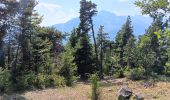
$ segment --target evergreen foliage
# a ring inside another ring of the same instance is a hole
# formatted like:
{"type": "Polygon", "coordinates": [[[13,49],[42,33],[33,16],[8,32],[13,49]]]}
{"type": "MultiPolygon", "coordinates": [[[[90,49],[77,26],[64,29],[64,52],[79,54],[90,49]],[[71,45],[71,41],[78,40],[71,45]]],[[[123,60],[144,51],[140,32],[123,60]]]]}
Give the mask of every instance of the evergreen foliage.
{"type": "Polygon", "coordinates": [[[92,86],[92,93],[91,100],[100,100],[100,96],[99,83],[99,78],[97,74],[92,74],[90,78],[92,86]]]}
{"type": "Polygon", "coordinates": [[[70,46],[70,44],[67,44],[65,48],[65,51],[63,57],[63,66],[60,71],[60,73],[65,79],[67,87],[68,86],[72,86],[73,85],[76,78],[75,76],[76,74],[77,69],[76,71],[77,68],[75,63],[74,62],[73,51],[70,46]]]}
{"type": "Polygon", "coordinates": [[[83,34],[83,37],[80,38],[76,46],[75,57],[75,62],[77,66],[77,71],[80,76],[82,79],[86,79],[88,74],[90,74],[94,72],[96,68],[94,65],[94,61],[93,54],[92,45],[90,44],[90,40],[88,35],[87,34],[83,34]]]}

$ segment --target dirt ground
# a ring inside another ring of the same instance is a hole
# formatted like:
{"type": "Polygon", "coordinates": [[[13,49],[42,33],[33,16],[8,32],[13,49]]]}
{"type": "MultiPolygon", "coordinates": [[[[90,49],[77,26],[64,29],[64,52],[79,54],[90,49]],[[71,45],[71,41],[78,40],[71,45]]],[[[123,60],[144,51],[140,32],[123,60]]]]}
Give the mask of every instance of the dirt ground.
{"type": "MultiPolygon", "coordinates": [[[[101,100],[117,100],[117,95],[120,88],[125,85],[129,86],[132,90],[134,95],[137,93],[139,93],[143,95],[145,99],[146,100],[170,100],[170,83],[166,82],[161,82],[155,83],[155,85],[154,86],[146,87],[143,84],[143,82],[135,82],[124,79],[107,79],[109,80],[105,80],[101,81],[100,92],[101,90],[101,100]]],[[[91,92],[91,87],[89,83],[87,82],[77,82],[77,84],[73,87],[65,87],[53,89],[39,90],[41,91],[35,90],[37,91],[31,91],[20,94],[18,94],[14,93],[9,95],[5,94],[1,96],[0,95],[0,100],[90,100],[91,92]]]]}

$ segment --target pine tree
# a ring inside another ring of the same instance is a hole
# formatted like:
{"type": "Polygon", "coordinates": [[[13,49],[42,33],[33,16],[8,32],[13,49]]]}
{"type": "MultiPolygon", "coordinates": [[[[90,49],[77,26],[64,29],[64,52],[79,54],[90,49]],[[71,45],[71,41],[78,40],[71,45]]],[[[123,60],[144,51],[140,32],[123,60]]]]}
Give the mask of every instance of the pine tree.
{"type": "Polygon", "coordinates": [[[40,74],[38,73],[50,74],[48,75],[52,74],[52,63],[50,55],[50,51],[52,43],[53,42],[49,41],[48,37],[45,38],[40,36],[42,33],[38,33],[37,36],[36,34],[34,38],[33,36],[33,40],[32,45],[33,45],[32,52],[32,57],[33,55],[32,61],[33,59],[32,66],[34,68],[32,68],[36,75],[40,74]]]}
{"type": "Polygon", "coordinates": [[[101,51],[99,52],[100,58],[100,76],[103,76],[103,65],[104,61],[105,57],[104,59],[104,54],[106,51],[106,47],[105,43],[106,43],[108,36],[107,38],[108,33],[105,33],[104,30],[104,26],[100,26],[99,31],[97,35],[98,35],[97,39],[97,43],[98,51],[101,51]]]}
{"type": "Polygon", "coordinates": [[[96,66],[99,67],[98,53],[96,41],[94,29],[93,21],[92,17],[96,15],[97,13],[97,6],[96,4],[91,2],[92,1],[81,0],[80,3],[80,17],[79,17],[80,19],[80,23],[78,28],[77,31],[78,36],[80,36],[85,33],[86,34],[88,34],[90,30],[92,31],[92,35],[94,43],[94,48],[96,56],[96,66]]]}
{"type": "Polygon", "coordinates": [[[74,81],[75,81],[76,77],[75,79],[75,75],[77,70],[76,64],[74,62],[73,50],[75,49],[71,48],[70,44],[68,43],[65,47],[65,51],[63,55],[63,66],[60,71],[60,74],[64,77],[66,81],[66,85],[68,86],[72,86],[74,81]]]}
{"type": "MultiPolygon", "coordinates": [[[[4,50],[4,44],[5,44],[3,40],[5,38],[6,34],[7,34],[9,37],[11,33],[9,32],[12,32],[15,26],[12,24],[15,22],[15,18],[18,12],[19,2],[18,2],[15,0],[9,1],[11,0],[1,0],[0,3],[0,5],[3,5],[1,6],[0,7],[0,23],[1,21],[0,26],[0,67],[3,67],[4,69],[5,65],[5,54],[6,52],[4,50]]],[[[10,52],[7,52],[7,54],[10,55],[10,52]]],[[[10,58],[8,55],[8,60],[10,58]]],[[[10,46],[9,47],[10,49],[10,46]]]]}
{"type": "MultiPolygon", "coordinates": [[[[18,22],[19,22],[17,28],[18,26],[18,35],[16,35],[17,42],[18,42],[16,50],[15,57],[11,65],[12,83],[13,83],[15,88],[18,89],[20,89],[18,86],[22,84],[23,85],[25,85],[21,82],[24,81],[21,79],[25,76],[24,75],[28,74],[32,71],[34,70],[33,65],[33,40],[32,40],[35,35],[37,28],[38,28],[41,21],[41,17],[36,13],[34,9],[37,3],[35,0],[31,0],[27,1],[28,0],[22,0],[21,2],[20,0],[20,5],[21,5],[19,9],[20,13],[19,11],[18,22]]],[[[21,88],[26,88],[24,87],[20,86],[22,87],[21,88]]]]}
{"type": "MultiPolygon", "coordinates": [[[[75,54],[75,60],[74,60],[78,68],[77,69],[78,73],[81,77],[82,78],[87,78],[87,75],[85,74],[89,74],[91,73],[96,69],[95,66],[93,66],[94,61],[93,56],[93,49],[91,43],[90,45],[90,40],[88,34],[91,28],[94,31],[92,28],[93,28],[92,22],[92,18],[96,13],[96,5],[90,1],[82,0],[80,2],[80,22],[79,26],[76,31],[76,33],[72,34],[73,35],[75,34],[77,39],[75,40],[77,41],[72,41],[71,44],[73,43],[75,46],[75,42],[79,42],[76,44],[75,51],[74,56],[75,54]]],[[[96,51],[96,61],[98,61],[98,54],[96,51]]],[[[73,39],[72,36],[71,39],[73,39]]],[[[96,65],[98,64],[97,62],[96,65]]]]}
{"type": "Polygon", "coordinates": [[[90,44],[90,40],[88,35],[87,34],[83,34],[83,35],[79,40],[75,48],[76,49],[75,54],[75,60],[74,60],[78,68],[77,69],[78,74],[80,75],[81,79],[85,79],[87,78],[87,74],[89,74],[94,73],[92,72],[96,69],[95,68],[93,64],[94,58],[93,59],[92,45],[90,44]]]}
{"type": "Polygon", "coordinates": [[[39,15],[34,11],[34,9],[37,4],[38,3],[34,0],[29,0],[31,1],[24,0],[26,1],[21,1],[22,6],[20,6],[24,8],[21,8],[21,12],[20,23],[21,33],[19,37],[19,44],[21,47],[21,57],[20,59],[22,68],[20,69],[24,71],[29,70],[29,68],[31,65],[31,52],[32,46],[31,48],[32,42],[32,37],[35,33],[36,32],[36,28],[37,28],[41,21],[41,19],[39,15]]]}
{"type": "Polygon", "coordinates": [[[75,28],[74,28],[71,33],[71,35],[69,39],[69,41],[71,45],[72,49],[73,48],[75,47],[77,42],[78,42],[78,35],[75,28]]]}
{"type": "Polygon", "coordinates": [[[97,11],[96,8],[96,4],[92,3],[91,1],[81,0],[80,3],[80,14],[79,19],[80,17],[80,22],[79,26],[77,30],[78,35],[80,35],[84,33],[88,34],[88,33],[92,28],[91,21],[92,23],[92,18],[95,14],[96,16],[97,11]]]}
{"type": "Polygon", "coordinates": [[[125,62],[127,52],[125,52],[129,50],[125,50],[125,49],[129,49],[127,48],[126,47],[128,46],[130,50],[130,48],[133,48],[133,45],[130,44],[133,44],[134,40],[133,29],[131,23],[131,19],[132,18],[128,17],[126,22],[122,27],[117,34],[116,38],[115,43],[116,50],[115,51],[116,55],[118,55],[120,59],[119,60],[119,65],[120,63],[121,67],[125,67],[127,64],[127,59],[125,62]]]}

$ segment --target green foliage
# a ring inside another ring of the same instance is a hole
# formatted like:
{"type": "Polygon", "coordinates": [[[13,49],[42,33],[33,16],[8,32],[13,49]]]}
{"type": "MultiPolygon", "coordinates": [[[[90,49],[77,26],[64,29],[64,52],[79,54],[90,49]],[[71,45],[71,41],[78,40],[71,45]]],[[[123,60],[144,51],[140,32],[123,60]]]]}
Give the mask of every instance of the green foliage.
{"type": "Polygon", "coordinates": [[[107,70],[108,73],[108,71],[110,66],[105,63],[105,58],[106,60],[107,58],[106,62],[107,60],[109,62],[108,58],[112,56],[109,56],[108,51],[106,48],[108,47],[107,43],[108,41],[107,40],[108,36],[107,38],[108,34],[109,33],[105,33],[104,30],[104,26],[100,26],[97,36],[97,41],[96,45],[97,43],[97,48],[99,52],[100,57],[99,55],[100,61],[100,76],[104,76],[103,75],[104,64],[108,65],[106,66],[107,70]],[[108,57],[105,56],[106,54],[107,56],[108,57]]]}
{"type": "Polygon", "coordinates": [[[72,31],[68,44],[64,47],[62,44],[62,40],[64,36],[62,33],[53,28],[44,27],[40,27],[40,23],[42,18],[34,9],[37,4],[36,0],[29,0],[23,7],[24,1],[20,0],[20,2],[7,0],[2,0],[0,4],[4,4],[7,7],[0,6],[0,28],[0,67],[4,67],[0,71],[0,92],[19,91],[36,88],[43,89],[49,87],[58,87],[67,85],[71,87],[76,79],[76,73],[83,79],[89,78],[87,75],[92,74],[91,78],[92,88],[92,100],[98,100],[100,95],[99,88],[98,78],[97,74],[93,74],[94,72],[100,71],[100,76],[104,75],[103,72],[103,68],[106,75],[112,75],[117,78],[126,76],[128,78],[132,80],[136,80],[152,78],[155,80],[169,80],[165,77],[159,75],[170,75],[170,41],[169,20],[170,4],[168,0],[136,0],[135,5],[141,8],[143,14],[147,14],[153,18],[153,22],[146,31],[146,33],[139,38],[137,42],[133,33],[133,27],[131,24],[131,19],[129,16],[125,23],[117,34],[114,42],[107,39],[107,33],[104,33],[104,26],[100,27],[96,43],[94,32],[92,17],[97,14],[97,5],[87,0],[80,0],[80,23],[78,27],[72,31]],[[94,47],[91,43],[89,33],[92,30],[94,42],[94,47]],[[7,42],[5,50],[3,50],[3,45],[7,42]],[[93,56],[95,52],[97,56],[93,56]]]}
{"type": "Polygon", "coordinates": [[[52,74],[54,75],[47,75],[45,81],[45,86],[48,87],[60,87],[65,86],[65,81],[64,77],[62,77],[58,75],[52,74]]]}
{"type": "Polygon", "coordinates": [[[36,79],[36,87],[40,89],[43,89],[47,87],[60,87],[65,86],[65,79],[62,77],[58,75],[52,74],[54,75],[48,75],[38,74],[37,78],[36,79]]]}
{"type": "Polygon", "coordinates": [[[60,74],[64,77],[66,81],[66,85],[68,86],[72,86],[76,78],[75,75],[77,73],[74,73],[78,70],[76,70],[77,68],[74,62],[73,51],[70,46],[69,43],[67,46],[66,44],[65,51],[65,52],[63,56],[63,66],[60,71],[60,74]]]}
{"type": "MultiPolygon", "coordinates": [[[[80,2],[80,14],[79,19],[80,17],[80,23],[76,31],[76,36],[77,34],[76,38],[73,39],[73,36],[69,39],[72,40],[76,39],[76,46],[75,43],[71,42],[72,47],[74,47],[75,51],[74,55],[75,57],[74,62],[76,63],[77,67],[77,71],[81,78],[83,79],[87,78],[87,74],[89,74],[94,73],[92,72],[98,68],[96,68],[98,65],[98,55],[97,51],[95,38],[94,34],[93,23],[92,17],[97,14],[96,6],[98,6],[90,1],[82,0],[80,2]],[[95,46],[96,60],[94,60],[93,53],[93,49],[91,44],[90,43],[90,39],[88,35],[88,34],[91,29],[92,29],[93,37],[95,46]],[[93,64],[96,62],[96,65],[93,64]]],[[[74,35],[75,33],[74,34],[71,35],[74,35]]]]}
{"type": "Polygon", "coordinates": [[[36,88],[36,83],[37,79],[36,81],[36,75],[33,73],[29,73],[29,74],[25,76],[25,77],[27,81],[27,86],[28,84],[27,88],[29,89],[33,89],[36,88]]]}
{"type": "Polygon", "coordinates": [[[69,41],[71,45],[72,49],[73,48],[75,47],[77,42],[78,42],[78,36],[76,30],[77,29],[73,29],[71,33],[71,35],[69,39],[69,41]]]}
{"type": "Polygon", "coordinates": [[[145,79],[145,69],[142,67],[137,67],[139,68],[135,68],[125,71],[125,76],[130,79],[133,80],[140,80],[145,79]]]}
{"type": "Polygon", "coordinates": [[[45,75],[41,74],[38,74],[36,80],[36,86],[41,89],[44,89],[45,87],[45,77],[46,79],[45,75]]]}
{"type": "Polygon", "coordinates": [[[131,19],[129,15],[126,22],[119,31],[116,36],[115,43],[115,50],[114,50],[116,55],[119,57],[118,62],[121,67],[124,67],[128,65],[126,64],[130,64],[130,55],[131,53],[127,51],[132,51],[130,50],[134,47],[135,43],[134,44],[135,40],[133,33],[133,28],[131,24],[131,19]]]}
{"type": "Polygon", "coordinates": [[[11,91],[11,86],[12,84],[10,78],[11,80],[11,75],[9,71],[9,70],[4,69],[0,68],[0,93],[2,93],[11,91]]]}
{"type": "Polygon", "coordinates": [[[113,59],[111,58],[111,54],[110,56],[106,56],[104,60],[104,73],[107,75],[112,75],[113,73],[112,74],[113,63],[113,59]]]}
{"type": "Polygon", "coordinates": [[[78,33],[78,35],[87,34],[90,30],[92,28],[91,25],[92,21],[92,17],[96,15],[97,12],[96,7],[97,9],[96,5],[97,6],[96,4],[92,3],[92,1],[82,0],[80,2],[80,14],[79,19],[80,17],[80,23],[77,31],[78,33]]]}
{"type": "Polygon", "coordinates": [[[92,64],[94,64],[94,60],[92,46],[90,43],[90,40],[87,34],[83,34],[83,37],[80,38],[76,46],[75,51],[76,49],[75,54],[75,60],[74,60],[77,66],[77,71],[79,75],[80,75],[82,79],[87,78],[86,74],[90,74],[94,72],[96,69],[94,65],[92,64]]]}
{"type": "Polygon", "coordinates": [[[91,100],[100,100],[100,96],[99,83],[99,78],[97,74],[92,74],[90,78],[92,86],[92,93],[91,100]]]}
{"type": "Polygon", "coordinates": [[[164,50],[160,50],[162,49],[160,45],[159,47],[159,43],[155,43],[155,42],[153,43],[151,42],[153,38],[153,37],[150,36],[146,34],[142,36],[139,41],[137,45],[136,52],[135,50],[136,54],[136,57],[135,55],[136,61],[136,65],[139,66],[143,66],[145,69],[147,74],[151,73],[152,72],[160,74],[163,74],[164,70],[164,69],[163,65],[164,67],[166,60],[165,52],[164,50]]]}
{"type": "Polygon", "coordinates": [[[166,48],[167,46],[166,52],[167,57],[168,55],[168,59],[165,66],[165,74],[166,74],[170,75],[170,30],[167,28],[163,35],[166,39],[166,41],[164,41],[166,48]]]}
{"type": "Polygon", "coordinates": [[[123,78],[124,76],[124,72],[123,68],[118,68],[116,69],[115,69],[113,73],[113,77],[118,78],[123,78]]]}
{"type": "Polygon", "coordinates": [[[159,16],[164,16],[162,17],[166,16],[166,12],[167,14],[169,10],[170,12],[170,7],[169,6],[170,4],[168,0],[140,0],[142,1],[138,0],[135,2],[135,5],[141,8],[142,12],[142,14],[149,14],[150,16],[151,17],[155,19],[161,17],[159,16]]]}

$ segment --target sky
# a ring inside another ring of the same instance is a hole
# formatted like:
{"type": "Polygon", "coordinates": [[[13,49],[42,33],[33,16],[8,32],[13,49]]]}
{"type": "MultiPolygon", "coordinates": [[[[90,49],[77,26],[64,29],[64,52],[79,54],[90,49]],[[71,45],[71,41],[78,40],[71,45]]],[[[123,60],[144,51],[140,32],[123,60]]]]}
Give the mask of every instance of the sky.
{"type": "MultiPolygon", "coordinates": [[[[38,0],[39,4],[36,6],[36,10],[38,11],[40,15],[43,15],[43,21],[41,25],[44,26],[51,26],[55,24],[64,23],[70,20],[71,19],[79,16],[80,0],[38,0]]],[[[116,14],[117,15],[121,16],[122,15],[132,15],[130,16],[138,15],[140,14],[140,10],[134,4],[135,0],[90,0],[93,2],[97,4],[97,10],[100,11],[108,11],[116,14]]]]}

